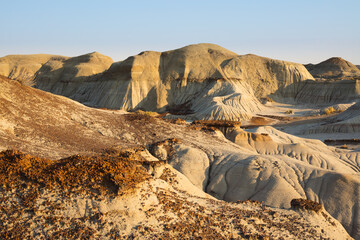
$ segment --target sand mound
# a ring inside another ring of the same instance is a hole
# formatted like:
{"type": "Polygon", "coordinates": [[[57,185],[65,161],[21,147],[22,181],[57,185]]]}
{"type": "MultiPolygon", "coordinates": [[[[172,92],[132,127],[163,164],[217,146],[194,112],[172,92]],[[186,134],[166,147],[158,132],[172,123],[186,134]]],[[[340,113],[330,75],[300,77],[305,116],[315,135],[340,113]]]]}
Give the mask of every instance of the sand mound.
{"type": "Polygon", "coordinates": [[[335,78],[349,76],[360,76],[360,71],[356,66],[349,62],[339,57],[334,57],[329,59],[318,64],[309,64],[304,66],[308,69],[308,70],[314,77],[325,78],[335,78]]]}

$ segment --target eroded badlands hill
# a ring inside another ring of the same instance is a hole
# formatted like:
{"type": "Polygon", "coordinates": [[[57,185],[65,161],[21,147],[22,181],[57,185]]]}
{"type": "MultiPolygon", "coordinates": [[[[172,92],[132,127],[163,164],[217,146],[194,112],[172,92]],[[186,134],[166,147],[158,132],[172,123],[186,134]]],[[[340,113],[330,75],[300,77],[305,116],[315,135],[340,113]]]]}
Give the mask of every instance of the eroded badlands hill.
{"type": "Polygon", "coordinates": [[[349,62],[339,57],[335,57],[328,59],[318,64],[308,64],[304,66],[308,69],[308,70],[314,77],[323,78],[335,78],[351,76],[360,76],[360,71],[356,66],[349,62]]]}
{"type": "MultiPolygon", "coordinates": [[[[190,119],[223,119],[232,120],[249,119],[255,112],[260,112],[262,108],[259,99],[295,83],[309,79],[313,79],[303,65],[251,55],[238,55],[215,44],[195,44],[171,51],[161,52],[146,51],[120,62],[113,63],[108,70],[110,60],[103,56],[101,58],[95,53],[97,61],[82,60],[80,65],[78,59],[83,57],[56,60],[50,59],[34,75],[37,88],[57,94],[63,95],[91,106],[130,110],[139,109],[185,115],[184,117],[190,119]],[[97,69],[93,72],[88,70],[97,69]]],[[[24,68],[20,61],[18,65],[4,65],[0,67],[7,69],[24,68]]],[[[4,75],[11,77],[11,73],[4,75]]]]}
{"type": "MultiPolygon", "coordinates": [[[[166,161],[173,174],[179,174],[183,177],[178,182],[186,188],[181,191],[193,189],[191,195],[212,198],[201,191],[206,192],[218,199],[233,202],[240,200],[252,200],[263,201],[268,206],[285,208],[285,212],[289,213],[290,201],[295,198],[303,198],[320,202],[331,215],[340,221],[350,235],[358,239],[360,235],[359,193],[360,181],[359,173],[360,153],[355,150],[339,149],[327,146],[320,141],[303,139],[286,134],[271,127],[260,128],[254,132],[244,131],[237,125],[220,130],[206,130],[206,126],[188,125],[180,121],[175,124],[163,119],[149,116],[149,113],[128,113],[90,108],[68,99],[25,86],[8,79],[1,78],[0,107],[1,120],[0,129],[0,149],[19,149],[27,153],[52,159],[57,159],[80,153],[87,155],[115,154],[121,150],[137,147],[142,149],[140,155],[148,161],[166,161]]],[[[59,216],[70,217],[65,220],[63,230],[79,225],[87,232],[86,227],[92,228],[95,232],[102,231],[91,225],[97,223],[98,218],[82,219],[98,212],[94,208],[100,208],[101,213],[107,212],[109,218],[105,218],[105,223],[111,221],[120,229],[121,234],[142,233],[136,226],[150,226],[138,219],[128,218],[130,222],[123,222],[122,207],[120,213],[112,211],[126,205],[136,213],[125,216],[143,216],[145,207],[135,199],[139,199],[138,195],[120,200],[107,200],[96,202],[80,195],[73,195],[72,200],[79,200],[67,202],[64,198],[61,206],[65,206],[65,210],[59,210],[59,216]]],[[[174,192],[180,196],[175,203],[185,207],[181,213],[195,211],[189,205],[185,192],[174,192]]],[[[215,203],[214,208],[209,207],[208,200],[200,204],[206,209],[211,209],[199,218],[215,214],[219,206],[231,206],[213,199],[215,203]]],[[[306,219],[308,228],[312,228],[312,223],[319,224],[329,218],[311,213],[306,219]]],[[[56,202],[60,193],[54,192],[47,193],[45,189],[38,195],[42,199],[56,202]],[[48,194],[55,197],[49,199],[48,194]]],[[[4,197],[14,198],[15,209],[17,200],[16,191],[3,192],[4,197]]],[[[320,226],[319,230],[324,228],[324,236],[335,238],[329,231],[334,228],[320,226]]],[[[159,180],[154,179],[154,186],[172,190],[159,180]]],[[[155,192],[146,184],[140,188],[149,189],[142,193],[154,196],[155,192]]],[[[285,232],[283,238],[308,238],[305,235],[301,237],[285,232]]],[[[167,198],[163,200],[164,207],[177,207],[167,198]]],[[[163,224],[170,224],[169,229],[176,229],[165,217],[158,220],[163,224]]],[[[222,230],[240,227],[234,223],[227,223],[222,230]]],[[[40,234],[45,234],[41,230],[43,225],[30,225],[40,234]]],[[[161,200],[145,202],[146,210],[161,200]]],[[[272,232],[276,234],[285,230],[271,228],[266,233],[272,232]]],[[[20,165],[30,170],[31,161],[20,165]]],[[[34,215],[23,215],[30,218],[39,216],[40,212],[36,211],[34,215]]],[[[252,220],[257,224],[269,221],[261,220],[252,220]]],[[[314,239],[320,236],[311,230],[314,239]]],[[[75,165],[73,170],[86,163],[82,161],[80,165],[75,165]]],[[[44,210],[45,216],[53,214],[44,210]]],[[[155,213],[163,211],[155,208],[155,213]]],[[[341,228],[333,231],[341,233],[341,228]]],[[[111,230],[109,225],[104,231],[111,230]]],[[[36,206],[43,206],[40,201],[36,206]]],[[[180,216],[180,223],[185,223],[180,216]]],[[[212,221],[205,227],[212,226],[212,221]]],[[[236,234],[243,234],[238,229],[236,234]]],[[[256,230],[252,234],[261,233],[256,230]]],[[[156,220],[155,225],[160,226],[156,220]]],[[[343,235],[339,238],[347,238],[343,235]]]]}

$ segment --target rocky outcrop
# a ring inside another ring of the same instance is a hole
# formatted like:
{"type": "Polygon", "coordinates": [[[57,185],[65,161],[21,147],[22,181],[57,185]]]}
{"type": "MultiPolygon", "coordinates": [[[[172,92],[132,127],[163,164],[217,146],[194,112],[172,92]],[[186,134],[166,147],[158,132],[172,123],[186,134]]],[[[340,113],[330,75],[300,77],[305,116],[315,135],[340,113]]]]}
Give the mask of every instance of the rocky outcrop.
{"type": "Polygon", "coordinates": [[[349,62],[339,57],[334,57],[329,59],[318,64],[308,64],[304,66],[308,69],[308,70],[314,77],[323,78],[336,78],[350,76],[360,76],[360,71],[356,66],[349,62]]]}

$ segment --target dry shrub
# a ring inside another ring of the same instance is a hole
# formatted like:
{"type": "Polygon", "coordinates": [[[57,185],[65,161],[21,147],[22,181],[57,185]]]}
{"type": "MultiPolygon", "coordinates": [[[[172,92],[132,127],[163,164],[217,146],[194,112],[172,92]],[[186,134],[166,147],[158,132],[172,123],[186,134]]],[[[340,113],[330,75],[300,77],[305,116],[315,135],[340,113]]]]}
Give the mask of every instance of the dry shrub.
{"type": "Polygon", "coordinates": [[[324,114],[326,115],[336,112],[336,111],[333,107],[329,107],[325,109],[324,110],[324,114]]]}
{"type": "Polygon", "coordinates": [[[291,200],[291,204],[292,208],[297,209],[302,209],[311,210],[317,212],[318,212],[323,209],[323,206],[320,204],[314,201],[300,198],[296,199],[291,200]]]}
{"type": "Polygon", "coordinates": [[[158,116],[159,114],[155,112],[149,111],[137,110],[135,113],[142,115],[144,115],[152,117],[158,116]]]}
{"type": "Polygon", "coordinates": [[[67,193],[80,191],[94,194],[105,195],[121,195],[135,189],[136,185],[148,179],[149,175],[139,160],[139,156],[129,153],[119,154],[115,156],[107,155],[90,157],[77,155],[55,161],[43,159],[24,154],[19,151],[8,150],[0,153],[0,181],[3,189],[22,188],[26,187],[35,188],[46,188],[51,189],[55,188],[67,193]]]}
{"type": "Polygon", "coordinates": [[[293,114],[294,113],[293,110],[288,110],[284,113],[287,114],[293,114]]]}

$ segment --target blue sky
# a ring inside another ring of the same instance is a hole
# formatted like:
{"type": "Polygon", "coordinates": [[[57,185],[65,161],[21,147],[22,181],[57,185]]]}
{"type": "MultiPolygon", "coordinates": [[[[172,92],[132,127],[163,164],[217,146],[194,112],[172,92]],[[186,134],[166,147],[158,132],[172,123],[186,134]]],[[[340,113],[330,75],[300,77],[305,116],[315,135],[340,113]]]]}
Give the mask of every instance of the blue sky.
{"type": "Polygon", "coordinates": [[[317,63],[333,56],[339,56],[355,64],[360,64],[360,0],[327,1],[323,0],[301,1],[290,0],[279,1],[261,0],[245,1],[225,0],[221,1],[203,0],[184,0],[180,1],[162,0],[147,1],[143,0],[132,1],[98,0],[64,0],[60,1],[0,0],[1,6],[0,56],[15,54],[47,53],[74,56],[96,51],[111,57],[116,61],[122,60],[131,55],[135,55],[145,50],[163,51],[178,48],[189,44],[205,42],[217,44],[239,54],[253,53],[262,56],[302,63],[317,63]]]}

